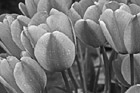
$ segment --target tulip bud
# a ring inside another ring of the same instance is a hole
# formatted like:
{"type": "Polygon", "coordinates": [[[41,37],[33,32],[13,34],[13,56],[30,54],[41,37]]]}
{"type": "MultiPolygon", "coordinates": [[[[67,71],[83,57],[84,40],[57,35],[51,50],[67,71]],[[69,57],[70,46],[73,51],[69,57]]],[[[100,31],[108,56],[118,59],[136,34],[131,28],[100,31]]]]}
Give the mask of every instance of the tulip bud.
{"type": "Polygon", "coordinates": [[[15,79],[17,84],[21,90],[25,93],[44,93],[44,91],[46,84],[47,80],[46,75],[43,69],[39,66],[37,62],[29,57],[22,57],[21,60],[21,62],[19,62],[15,65],[14,74],[15,79]]]}
{"type": "Polygon", "coordinates": [[[37,42],[36,46],[35,47],[34,53],[36,58],[42,67],[48,71],[54,72],[58,71],[56,72],[62,71],[72,66],[75,56],[75,48],[74,44],[66,35],[61,32],[57,31],[55,31],[51,33],[46,33],[42,36],[41,36],[37,42]]]}
{"type": "Polygon", "coordinates": [[[133,16],[129,13],[123,10],[119,9],[118,9],[115,11],[114,11],[110,9],[106,9],[103,13],[100,18],[100,25],[104,34],[104,35],[109,43],[117,52],[122,53],[128,53],[127,49],[126,51],[126,46],[124,44],[124,32],[127,25],[133,16]]]}

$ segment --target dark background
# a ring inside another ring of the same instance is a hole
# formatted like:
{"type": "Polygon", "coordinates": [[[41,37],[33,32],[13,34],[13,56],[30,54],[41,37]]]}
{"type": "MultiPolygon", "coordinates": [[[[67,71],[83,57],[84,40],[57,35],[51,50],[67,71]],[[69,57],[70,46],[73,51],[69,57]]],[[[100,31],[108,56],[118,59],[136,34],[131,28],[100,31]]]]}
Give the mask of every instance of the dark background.
{"type": "MultiPolygon", "coordinates": [[[[21,14],[20,10],[18,8],[18,3],[20,2],[24,2],[24,0],[0,0],[0,14],[7,13],[16,13],[21,14]]],[[[80,1],[78,0],[73,0],[73,2],[76,1],[80,1]]]]}

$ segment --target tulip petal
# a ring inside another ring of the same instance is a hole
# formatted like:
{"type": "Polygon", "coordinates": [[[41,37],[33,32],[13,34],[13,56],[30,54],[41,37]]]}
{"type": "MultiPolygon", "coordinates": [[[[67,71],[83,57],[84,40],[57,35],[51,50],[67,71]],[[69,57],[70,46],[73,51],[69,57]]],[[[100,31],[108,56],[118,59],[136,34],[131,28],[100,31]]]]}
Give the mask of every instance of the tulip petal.
{"type": "MultiPolygon", "coordinates": [[[[15,89],[4,80],[5,79],[0,76],[0,81],[6,88],[6,90],[7,92],[5,93],[9,92],[7,93],[18,93],[15,89]]],[[[18,92],[21,93],[23,92],[18,92]]]]}
{"type": "Polygon", "coordinates": [[[73,41],[74,41],[73,34],[72,25],[68,17],[69,16],[67,16],[63,13],[56,10],[57,9],[53,9],[50,11],[50,15],[52,15],[48,17],[46,21],[47,21],[47,23],[53,33],[53,31],[58,31],[62,32],[66,35],[73,41]]]}
{"type": "Polygon", "coordinates": [[[132,20],[129,21],[129,23],[126,28],[124,34],[124,41],[126,48],[129,53],[139,53],[140,51],[140,42],[139,44],[140,36],[140,29],[139,31],[140,23],[140,14],[136,15],[138,16],[133,16],[132,20]]]}
{"type": "Polygon", "coordinates": [[[86,10],[84,15],[84,19],[90,19],[96,22],[96,23],[100,23],[98,21],[102,11],[100,10],[99,6],[95,5],[93,5],[89,7],[88,6],[87,10],[86,10]]]}
{"type": "Polygon", "coordinates": [[[140,6],[139,6],[135,4],[130,4],[129,6],[132,14],[135,15],[139,13],[140,11],[140,6]]]}
{"type": "Polygon", "coordinates": [[[11,25],[11,32],[12,38],[16,45],[22,50],[24,50],[24,48],[22,44],[20,39],[20,35],[22,31],[22,27],[18,21],[17,19],[13,21],[11,25]]]}
{"type": "Polygon", "coordinates": [[[102,29],[103,33],[106,38],[106,39],[115,51],[118,52],[118,50],[117,50],[112,38],[112,37],[109,32],[107,28],[105,23],[104,22],[100,20],[99,22],[102,29]]]}
{"type": "MultiPolygon", "coordinates": [[[[124,32],[124,28],[120,28],[123,27],[126,25],[126,22],[125,24],[126,19],[125,22],[124,19],[123,21],[121,17],[125,18],[125,13],[129,13],[122,10],[119,10],[115,11],[115,13],[110,9],[106,9],[101,16],[100,19],[101,20],[106,24],[106,28],[107,28],[110,34],[115,45],[117,50],[119,51],[117,52],[123,53],[127,53],[124,43],[123,38],[124,32]],[[123,22],[122,24],[124,23],[125,25],[123,25],[120,27],[119,27],[121,22],[123,22]],[[122,13],[124,14],[121,14],[122,13]]],[[[108,38],[107,36],[106,38],[108,38]]]]}
{"type": "Polygon", "coordinates": [[[130,86],[125,80],[123,77],[122,73],[121,72],[121,68],[122,62],[124,58],[125,57],[123,57],[119,55],[117,59],[112,62],[112,64],[113,70],[117,79],[123,86],[128,87],[130,86]]]}
{"type": "Polygon", "coordinates": [[[22,27],[25,26],[27,27],[31,19],[25,16],[21,15],[17,16],[17,19],[22,26],[22,27]]]}
{"type": "Polygon", "coordinates": [[[46,23],[46,18],[48,17],[48,13],[45,11],[39,11],[41,12],[37,12],[32,18],[29,24],[29,26],[32,25],[36,25],[36,26],[42,23],[46,23]]]}
{"type": "Polygon", "coordinates": [[[71,6],[72,2],[72,0],[50,0],[52,7],[60,11],[62,11],[62,12],[67,14],[67,12],[71,6]]]}
{"type": "Polygon", "coordinates": [[[22,57],[21,60],[23,62],[29,66],[30,68],[31,70],[32,68],[32,72],[33,71],[35,76],[37,80],[36,83],[38,81],[42,88],[43,90],[45,87],[47,82],[47,78],[45,73],[43,69],[41,68],[37,62],[29,57],[22,57]]]}
{"type": "Polygon", "coordinates": [[[89,19],[85,20],[85,21],[81,19],[82,20],[78,20],[75,25],[75,28],[76,34],[80,40],[89,45],[90,45],[94,47],[98,47],[104,44],[105,40],[105,38],[101,30],[100,26],[93,21],[89,19]]]}
{"type": "Polygon", "coordinates": [[[47,33],[42,36],[38,41],[35,47],[35,51],[34,53],[38,61],[43,68],[49,71],[55,72],[55,71],[59,72],[57,71],[62,71],[70,67],[73,63],[75,56],[75,47],[73,42],[64,34],[58,31],[54,31],[53,33],[47,33]]]}
{"type": "Polygon", "coordinates": [[[21,90],[25,93],[43,93],[41,89],[41,87],[37,81],[33,71],[31,69],[28,65],[23,62],[18,62],[15,67],[14,72],[14,77],[16,81],[17,84],[21,90]]]}
{"type": "Polygon", "coordinates": [[[106,3],[103,8],[103,12],[104,11],[107,9],[112,9],[110,10],[114,11],[120,8],[120,3],[119,3],[115,1],[111,1],[107,3],[106,3]]]}
{"type": "Polygon", "coordinates": [[[49,13],[52,7],[50,1],[51,0],[39,0],[39,2],[37,6],[37,10],[38,12],[41,11],[47,11],[49,13]]]}
{"type": "MultiPolygon", "coordinates": [[[[132,84],[129,82],[131,82],[130,71],[130,59],[129,55],[125,57],[122,63],[121,68],[121,72],[124,78],[127,82],[128,84],[132,84]]],[[[135,79],[134,77],[134,82],[135,84],[139,84],[140,82],[140,54],[135,54],[134,57],[134,64],[135,62],[134,67],[134,72],[135,70],[134,75],[135,79]]]]}
{"type": "Polygon", "coordinates": [[[19,58],[20,57],[20,53],[21,51],[19,47],[13,42],[10,30],[8,26],[2,23],[0,23],[0,30],[1,28],[0,33],[0,37],[2,41],[2,42],[12,55],[13,55],[19,58]]]}
{"type": "Polygon", "coordinates": [[[127,11],[125,12],[131,13],[130,7],[127,5],[122,3],[119,9],[122,10],[127,11]]]}
{"type": "Polygon", "coordinates": [[[47,33],[47,30],[45,30],[36,26],[29,26],[28,29],[29,36],[31,37],[31,40],[34,45],[36,45],[36,44],[38,40],[43,34],[47,33]]]}
{"type": "Polygon", "coordinates": [[[25,5],[23,4],[25,3],[20,2],[18,5],[18,6],[20,10],[25,16],[29,17],[28,11],[25,5]]]}
{"type": "Polygon", "coordinates": [[[29,39],[26,35],[24,31],[22,31],[21,34],[21,41],[26,51],[28,51],[31,56],[34,57],[34,51],[33,53],[34,50],[29,39]]]}
{"type": "Polygon", "coordinates": [[[140,84],[136,84],[138,85],[134,85],[129,88],[125,93],[140,93],[140,84]]]}
{"type": "Polygon", "coordinates": [[[68,15],[72,21],[72,22],[74,25],[76,21],[80,19],[81,19],[81,17],[76,11],[73,7],[71,7],[68,13],[68,15]]]}
{"type": "Polygon", "coordinates": [[[18,92],[16,93],[22,93],[20,89],[18,87],[16,83],[13,75],[13,70],[15,69],[12,69],[13,67],[12,68],[10,67],[15,65],[15,63],[12,65],[8,64],[11,62],[9,62],[5,59],[4,58],[1,62],[0,67],[0,72],[1,70],[0,74],[2,78],[3,77],[6,82],[18,92]]]}
{"type": "Polygon", "coordinates": [[[33,16],[37,11],[37,6],[35,4],[34,0],[25,0],[25,4],[29,15],[31,19],[32,16],[33,18],[33,16]]]}

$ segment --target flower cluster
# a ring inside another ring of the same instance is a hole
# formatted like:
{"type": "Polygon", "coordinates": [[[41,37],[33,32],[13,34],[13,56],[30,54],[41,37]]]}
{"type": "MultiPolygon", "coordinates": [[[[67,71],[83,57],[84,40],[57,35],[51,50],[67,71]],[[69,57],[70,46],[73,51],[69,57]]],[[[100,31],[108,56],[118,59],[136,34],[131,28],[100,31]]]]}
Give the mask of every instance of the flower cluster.
{"type": "MultiPolygon", "coordinates": [[[[4,14],[0,15],[0,44],[3,49],[8,53],[8,56],[4,58],[2,56],[0,59],[0,81],[6,88],[9,93],[45,93],[45,89],[47,81],[47,76],[46,72],[61,72],[68,90],[70,92],[67,80],[66,79],[65,70],[71,68],[78,55],[78,45],[79,40],[86,45],[84,48],[88,46],[95,48],[100,48],[103,53],[104,62],[109,61],[108,63],[104,63],[106,72],[110,73],[107,66],[108,65],[110,61],[105,55],[104,57],[105,52],[103,47],[109,46],[113,50],[115,50],[115,53],[122,54],[128,54],[132,55],[140,52],[140,30],[139,32],[140,24],[140,0],[111,0],[113,1],[105,0],[83,0],[76,2],[72,4],[72,0],[25,0],[25,4],[23,3],[19,3],[19,8],[24,15],[12,14],[4,14]]],[[[128,58],[128,56],[123,59],[122,65],[114,63],[112,64],[121,66],[122,74],[120,70],[118,75],[122,79],[118,78],[119,82],[128,87],[132,82],[129,81],[133,81],[132,77],[129,79],[130,73],[126,74],[125,63],[128,58]]],[[[114,67],[114,73],[118,72],[118,68],[114,67]]],[[[86,88],[82,87],[82,91],[86,93],[86,88]]],[[[108,74],[105,73],[107,79],[108,74]]],[[[134,56],[134,59],[139,59],[134,56]]],[[[107,82],[109,81],[105,81],[108,88],[107,82]]],[[[125,93],[130,93],[129,90],[125,93]]],[[[136,62],[138,65],[140,63],[136,62]]],[[[139,82],[134,82],[137,84],[139,82]]],[[[86,84],[82,83],[84,87],[84,85],[86,84]]],[[[131,57],[130,60],[132,62],[131,57]]],[[[138,71],[138,69],[135,70],[138,71]]]]}

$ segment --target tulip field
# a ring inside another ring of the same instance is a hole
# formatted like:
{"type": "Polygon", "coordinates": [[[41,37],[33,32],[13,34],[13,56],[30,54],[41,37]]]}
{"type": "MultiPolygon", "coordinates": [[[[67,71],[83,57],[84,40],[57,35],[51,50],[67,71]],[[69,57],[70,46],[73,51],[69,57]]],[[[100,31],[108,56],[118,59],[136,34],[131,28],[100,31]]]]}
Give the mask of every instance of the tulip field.
{"type": "Polygon", "coordinates": [[[140,0],[82,0],[73,2],[72,0],[25,0],[25,2],[21,2],[17,5],[19,9],[22,14],[14,13],[4,13],[0,15],[0,93],[140,93],[140,24],[140,0]]]}

